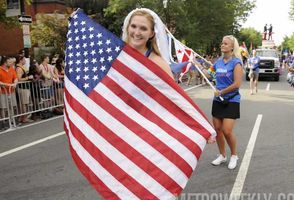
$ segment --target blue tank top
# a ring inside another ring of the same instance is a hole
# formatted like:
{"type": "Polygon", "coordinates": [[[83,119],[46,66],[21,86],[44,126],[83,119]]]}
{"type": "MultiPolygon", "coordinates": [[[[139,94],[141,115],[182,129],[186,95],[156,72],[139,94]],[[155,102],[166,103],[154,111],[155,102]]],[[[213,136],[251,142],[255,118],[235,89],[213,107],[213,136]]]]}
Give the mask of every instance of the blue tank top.
{"type": "MultiPolygon", "coordinates": [[[[229,61],[226,64],[223,59],[224,58],[221,58],[217,60],[213,67],[215,71],[216,75],[216,88],[219,90],[226,88],[234,82],[234,73],[233,73],[236,66],[239,62],[242,66],[242,61],[238,58],[233,58],[229,61]]],[[[239,90],[240,89],[237,89],[221,96],[225,97],[223,98],[228,98],[233,95],[237,93],[239,93],[239,94],[230,99],[229,102],[240,102],[241,94],[240,96],[239,90]]],[[[220,99],[216,97],[214,97],[214,100],[219,101],[220,101],[220,99]]]]}
{"type": "Polygon", "coordinates": [[[260,59],[261,58],[257,56],[255,57],[251,57],[249,60],[249,64],[253,66],[253,70],[257,72],[259,72],[260,59]]]}
{"type": "Polygon", "coordinates": [[[145,57],[149,57],[152,52],[152,47],[148,49],[145,54],[145,57]]]}

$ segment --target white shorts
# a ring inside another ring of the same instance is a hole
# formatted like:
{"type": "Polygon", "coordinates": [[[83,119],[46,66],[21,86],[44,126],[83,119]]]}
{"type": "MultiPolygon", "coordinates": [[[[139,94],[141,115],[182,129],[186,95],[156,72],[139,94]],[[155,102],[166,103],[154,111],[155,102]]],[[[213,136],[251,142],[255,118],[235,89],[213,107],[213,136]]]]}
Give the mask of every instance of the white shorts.
{"type": "Polygon", "coordinates": [[[20,89],[19,87],[18,92],[19,96],[20,104],[24,105],[25,104],[29,104],[30,102],[30,90],[28,89],[20,89]]]}
{"type": "Polygon", "coordinates": [[[12,94],[0,94],[0,108],[3,109],[8,108],[8,103],[12,103],[12,106],[16,106],[17,105],[16,101],[16,97],[15,93],[10,93],[12,94]]]}

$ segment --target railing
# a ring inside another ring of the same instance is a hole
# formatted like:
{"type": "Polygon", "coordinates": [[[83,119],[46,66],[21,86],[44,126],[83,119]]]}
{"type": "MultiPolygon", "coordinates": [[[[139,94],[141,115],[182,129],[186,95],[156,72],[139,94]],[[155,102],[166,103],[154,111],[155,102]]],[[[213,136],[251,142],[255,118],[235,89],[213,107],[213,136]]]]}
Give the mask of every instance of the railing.
{"type": "Polygon", "coordinates": [[[32,120],[27,118],[31,115],[39,115],[43,118],[49,118],[52,114],[52,110],[57,109],[62,112],[63,104],[63,96],[64,86],[63,81],[57,83],[49,80],[47,81],[40,80],[35,82],[31,81],[19,82],[15,89],[11,86],[0,86],[1,89],[0,92],[0,132],[8,129],[12,129],[17,127],[21,123],[25,123],[32,120]]]}

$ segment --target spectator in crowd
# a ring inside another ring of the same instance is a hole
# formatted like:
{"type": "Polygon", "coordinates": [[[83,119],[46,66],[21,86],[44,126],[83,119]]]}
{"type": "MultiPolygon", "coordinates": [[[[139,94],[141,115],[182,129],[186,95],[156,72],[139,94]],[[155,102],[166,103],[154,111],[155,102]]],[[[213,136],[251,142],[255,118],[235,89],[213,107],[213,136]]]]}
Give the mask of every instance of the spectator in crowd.
{"type": "Polygon", "coordinates": [[[19,50],[18,55],[18,56],[22,56],[25,57],[25,51],[26,50],[23,49],[19,50]]]}
{"type": "MultiPolygon", "coordinates": [[[[200,72],[196,69],[196,85],[201,84],[203,84],[205,82],[203,77],[200,72]]],[[[206,68],[205,63],[205,62],[202,58],[198,57],[200,58],[197,58],[197,60],[200,64],[202,67],[206,68]]]]}
{"type": "Polygon", "coordinates": [[[198,76],[195,66],[191,65],[191,66],[188,72],[187,73],[188,79],[186,85],[189,86],[192,84],[193,79],[195,79],[195,84],[197,84],[197,74],[198,76]]]}
{"type": "MultiPolygon", "coordinates": [[[[202,76],[195,66],[191,63],[188,64],[189,68],[187,67],[188,73],[187,71],[188,79],[187,84],[188,86],[191,85],[192,80],[195,79],[195,85],[202,84],[203,82],[203,78],[202,76]],[[200,80],[200,84],[199,82],[200,80]]],[[[202,59],[198,57],[197,57],[193,59],[196,59],[197,61],[201,66],[201,68],[203,67],[203,63],[204,63],[203,59],[202,59]]]]}
{"type": "Polygon", "coordinates": [[[288,68],[293,65],[291,64],[294,64],[294,51],[290,51],[287,57],[286,56],[284,63],[285,61],[286,68],[288,68]]]}
{"type": "MultiPolygon", "coordinates": [[[[2,58],[0,64],[0,88],[1,86],[0,95],[0,114],[1,118],[7,117],[9,111],[10,112],[14,112],[14,109],[15,111],[17,105],[16,100],[15,89],[17,85],[18,81],[16,72],[14,68],[14,58],[9,56],[2,56],[2,58]],[[10,105],[9,107],[10,102],[12,106],[12,108],[10,111],[10,105]]],[[[1,129],[4,128],[4,123],[5,122],[1,121],[1,129]]]]}
{"type": "Polygon", "coordinates": [[[54,69],[54,73],[57,74],[57,75],[59,79],[63,79],[64,77],[64,60],[60,58],[59,57],[56,61],[55,67],[54,69]]]}
{"type": "Polygon", "coordinates": [[[40,65],[39,66],[39,71],[40,71],[42,75],[45,80],[44,82],[47,82],[43,84],[47,85],[51,85],[52,81],[56,82],[60,81],[58,79],[58,77],[56,73],[55,75],[54,66],[49,64],[49,62],[50,60],[48,55],[44,55],[43,57],[42,55],[42,61],[40,65]],[[49,82],[51,83],[48,83],[49,82]]]}
{"type": "Polygon", "coordinates": [[[49,56],[47,55],[43,55],[42,57],[42,61],[38,68],[42,76],[42,80],[41,84],[43,88],[41,88],[42,92],[41,93],[41,99],[42,97],[45,101],[45,105],[43,106],[47,107],[52,106],[53,100],[54,102],[53,82],[59,82],[58,76],[55,74],[54,70],[54,66],[50,65],[49,62],[49,56]]]}
{"type": "MultiPolygon", "coordinates": [[[[56,86],[56,104],[59,105],[63,104],[63,100],[64,86],[64,63],[63,59],[59,58],[55,61],[55,66],[54,70],[55,72],[53,73],[57,74],[59,81],[60,82],[55,84],[56,86]]],[[[54,112],[57,114],[63,114],[63,107],[58,107],[54,109],[54,112]]]]}
{"type": "Polygon", "coordinates": [[[30,58],[29,51],[24,50],[26,49],[22,49],[20,50],[19,51],[18,56],[23,56],[26,61],[24,65],[25,68],[28,72],[30,65],[30,58]]]}
{"type": "Polygon", "coordinates": [[[294,64],[293,64],[288,68],[287,81],[292,87],[294,87],[294,64]]]}
{"type": "Polygon", "coordinates": [[[52,59],[51,62],[52,65],[54,66],[56,63],[57,59],[61,58],[60,57],[59,54],[55,54],[52,59]]]}
{"type": "MultiPolygon", "coordinates": [[[[21,113],[25,113],[28,112],[28,106],[30,103],[30,92],[31,82],[27,82],[33,79],[33,77],[32,75],[28,75],[28,71],[26,70],[25,65],[26,61],[24,56],[22,56],[22,55],[17,57],[16,67],[16,71],[19,82],[18,86],[19,104],[20,102],[21,113]]],[[[24,123],[28,122],[32,122],[30,121],[32,120],[28,119],[28,115],[25,115],[25,114],[20,117],[20,122],[24,123]]]]}
{"type": "MultiPolygon", "coordinates": [[[[1,62],[0,65],[0,85],[3,86],[7,86],[5,87],[6,91],[4,92],[10,93],[16,86],[18,82],[18,81],[15,69],[14,68],[15,58],[10,56],[2,56],[1,62]]],[[[5,90],[0,90],[3,91],[5,90]]]]}
{"type": "Polygon", "coordinates": [[[242,60],[242,65],[245,69],[247,66],[247,62],[249,58],[249,54],[246,48],[242,47],[240,47],[240,51],[242,60]]]}
{"type": "MultiPolygon", "coordinates": [[[[29,71],[28,75],[33,76],[33,77],[30,90],[33,104],[33,110],[39,110],[40,108],[39,103],[40,105],[41,99],[40,95],[41,81],[42,75],[40,70],[39,69],[39,65],[37,61],[33,59],[31,59],[30,64],[29,71]]],[[[40,113],[36,112],[32,114],[32,119],[36,120],[38,116],[38,114],[40,113]]]]}
{"type": "Polygon", "coordinates": [[[285,59],[286,66],[288,70],[287,78],[287,82],[293,87],[294,87],[294,55],[293,51],[290,51],[290,53],[286,60],[285,59]]]}
{"type": "Polygon", "coordinates": [[[14,70],[16,67],[16,57],[15,56],[11,56],[11,60],[12,62],[11,66],[14,70]]]}

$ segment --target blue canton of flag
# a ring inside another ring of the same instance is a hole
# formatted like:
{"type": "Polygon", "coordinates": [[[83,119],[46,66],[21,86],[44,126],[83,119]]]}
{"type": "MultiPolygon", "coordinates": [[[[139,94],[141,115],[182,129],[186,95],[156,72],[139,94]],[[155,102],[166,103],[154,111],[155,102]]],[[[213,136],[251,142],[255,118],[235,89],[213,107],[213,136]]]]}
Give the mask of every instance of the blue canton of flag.
{"type": "Polygon", "coordinates": [[[68,78],[81,90],[86,94],[89,94],[93,89],[103,78],[107,73],[111,67],[112,63],[119,54],[124,44],[124,42],[106,29],[89,18],[82,12],[80,12],[79,15],[74,15],[73,18],[76,19],[69,22],[69,30],[67,36],[68,37],[66,54],[67,54],[66,62],[66,66],[65,72],[68,78]]]}

